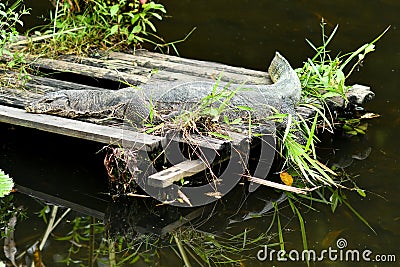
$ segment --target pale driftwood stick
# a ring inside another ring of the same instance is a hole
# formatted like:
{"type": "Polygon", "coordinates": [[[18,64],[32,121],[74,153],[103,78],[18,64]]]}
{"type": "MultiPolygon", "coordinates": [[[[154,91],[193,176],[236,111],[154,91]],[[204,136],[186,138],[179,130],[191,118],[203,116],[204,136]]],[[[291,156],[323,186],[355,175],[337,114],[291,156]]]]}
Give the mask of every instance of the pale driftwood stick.
{"type": "Polygon", "coordinates": [[[257,183],[262,185],[278,189],[282,190],[299,194],[307,194],[308,191],[309,193],[309,190],[298,188],[270,181],[259,178],[247,176],[244,176],[251,182],[257,183]]]}

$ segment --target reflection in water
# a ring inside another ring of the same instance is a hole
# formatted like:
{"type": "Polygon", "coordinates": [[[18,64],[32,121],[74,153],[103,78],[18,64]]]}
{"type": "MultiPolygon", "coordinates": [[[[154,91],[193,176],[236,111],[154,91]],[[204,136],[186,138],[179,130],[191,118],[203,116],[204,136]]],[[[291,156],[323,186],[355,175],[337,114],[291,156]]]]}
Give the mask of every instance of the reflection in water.
{"type": "Polygon", "coordinates": [[[282,202],[285,196],[270,192],[274,198],[265,201],[261,206],[251,204],[262,201],[246,194],[242,189],[236,189],[227,196],[229,200],[199,208],[180,208],[167,205],[160,205],[152,198],[143,198],[121,197],[109,203],[104,216],[104,222],[86,214],[78,213],[69,208],[56,206],[40,201],[35,205],[29,204],[29,198],[20,194],[15,194],[15,204],[20,204],[18,210],[12,203],[12,196],[2,200],[7,210],[1,210],[10,216],[2,219],[7,223],[5,228],[7,233],[3,258],[16,263],[15,265],[30,266],[31,261],[49,266],[59,266],[81,264],[85,266],[129,266],[134,263],[158,264],[162,262],[179,262],[179,259],[165,252],[176,249],[187,255],[189,260],[203,264],[214,264],[227,261],[239,262],[248,258],[244,252],[256,250],[260,246],[269,244],[275,235],[273,231],[267,232],[273,216],[266,216],[275,213],[273,202],[282,202]],[[269,217],[270,223],[266,224],[255,232],[249,228],[241,228],[240,223],[246,220],[265,216],[269,217]],[[30,233],[24,233],[28,225],[37,225],[37,230],[30,229],[30,233]],[[28,217],[17,216],[24,209],[28,217]]]}

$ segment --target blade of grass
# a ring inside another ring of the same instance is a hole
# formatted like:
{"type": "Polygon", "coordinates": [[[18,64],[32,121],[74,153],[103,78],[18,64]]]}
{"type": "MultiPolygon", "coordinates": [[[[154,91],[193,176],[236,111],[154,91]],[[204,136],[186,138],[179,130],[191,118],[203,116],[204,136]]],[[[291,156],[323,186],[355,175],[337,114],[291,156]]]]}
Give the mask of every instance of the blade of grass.
{"type": "MultiPolygon", "coordinates": [[[[327,42],[324,42],[322,47],[325,49],[320,49],[319,49],[318,53],[312,58],[312,61],[316,61],[314,60],[323,52],[324,52],[326,47],[327,47],[330,42],[333,38],[338,28],[338,25],[336,25],[329,37],[326,41],[327,42]]],[[[322,22],[321,26],[323,30],[324,28],[324,24],[322,22]]]]}
{"type": "Polygon", "coordinates": [[[362,221],[375,235],[377,235],[376,231],[375,231],[365,218],[361,216],[361,214],[354,209],[347,200],[343,198],[342,200],[345,205],[362,221]]]}
{"type": "Polygon", "coordinates": [[[350,61],[359,54],[364,51],[367,53],[373,50],[367,50],[369,49],[373,49],[375,43],[389,30],[390,26],[388,26],[380,35],[371,42],[363,45],[349,56],[344,63],[343,62],[341,66],[339,69],[343,71],[343,70],[350,61]]]}
{"type": "MultiPolygon", "coordinates": [[[[303,248],[306,251],[308,251],[308,246],[307,237],[306,233],[304,220],[299,210],[292,201],[291,198],[288,198],[289,204],[291,207],[293,212],[296,214],[299,221],[299,222],[301,233],[303,248]]],[[[309,257],[307,257],[306,262],[307,262],[307,266],[309,266],[309,257]]]]}
{"type": "Polygon", "coordinates": [[[279,240],[280,250],[283,251],[285,250],[283,235],[283,231],[281,225],[279,213],[278,206],[279,205],[275,202],[273,203],[275,211],[277,215],[276,217],[277,221],[278,234],[279,240]]]}
{"type": "Polygon", "coordinates": [[[282,138],[282,141],[284,144],[289,134],[292,124],[292,116],[291,114],[287,114],[287,121],[285,130],[284,134],[282,138]]]}
{"type": "Polygon", "coordinates": [[[182,245],[182,244],[178,238],[176,234],[174,234],[174,237],[173,235],[176,244],[177,244],[180,254],[182,257],[182,259],[186,267],[191,267],[191,263],[190,263],[185,251],[182,245]]]}
{"type": "MultiPolygon", "coordinates": [[[[308,151],[310,147],[311,146],[313,157],[316,158],[316,154],[313,140],[314,138],[315,128],[316,130],[318,118],[318,113],[316,113],[314,117],[313,123],[310,129],[309,130],[307,142],[305,147],[305,151],[308,151]]],[[[307,123],[304,123],[305,126],[307,126],[307,123]]]]}

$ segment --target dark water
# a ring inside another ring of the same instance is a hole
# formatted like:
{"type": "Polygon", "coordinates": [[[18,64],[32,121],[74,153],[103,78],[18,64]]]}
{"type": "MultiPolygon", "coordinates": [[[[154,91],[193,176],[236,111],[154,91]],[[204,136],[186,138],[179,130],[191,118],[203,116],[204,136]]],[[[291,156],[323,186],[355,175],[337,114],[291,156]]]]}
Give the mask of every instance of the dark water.
{"type": "MultiPolygon", "coordinates": [[[[398,176],[400,139],[398,135],[400,128],[400,72],[399,24],[400,2],[396,0],[342,1],[230,1],[226,0],[208,1],[196,1],[182,0],[164,2],[170,17],[158,25],[158,33],[170,41],[180,39],[194,27],[198,28],[187,41],[177,46],[182,57],[220,62],[243,67],[265,70],[276,50],[280,51],[296,67],[301,66],[305,59],[314,53],[305,41],[305,37],[318,45],[320,41],[320,21],[322,16],[328,24],[326,30],[330,31],[334,25],[339,24],[339,29],[331,47],[332,53],[352,51],[379,35],[390,24],[392,29],[377,43],[375,52],[367,56],[364,67],[350,77],[349,84],[354,83],[369,85],[376,92],[376,98],[366,106],[368,110],[381,114],[380,118],[370,121],[367,135],[348,139],[336,136],[333,142],[326,141],[321,145],[328,155],[335,149],[336,156],[330,161],[339,160],[341,156],[356,154],[370,147],[372,152],[366,160],[356,160],[345,170],[354,176],[358,185],[367,190],[367,197],[362,198],[355,193],[347,193],[350,203],[369,223],[375,229],[376,235],[367,227],[346,207],[342,205],[333,215],[329,207],[317,204],[313,206],[317,211],[301,208],[304,217],[309,247],[319,251],[323,249],[322,243],[329,239],[330,233],[340,232],[339,237],[347,239],[349,249],[371,250],[374,254],[396,254],[397,263],[332,261],[316,264],[318,266],[398,266],[400,261],[400,198],[398,194],[400,187],[398,176]]],[[[286,208],[282,212],[285,219],[285,233],[286,249],[302,249],[301,239],[297,218],[292,216],[290,209],[286,208]]],[[[29,176],[37,170],[38,164],[51,179],[66,172],[60,165],[56,176],[49,168],[38,163],[26,166],[8,165],[2,160],[2,168],[6,169],[17,180],[22,176],[29,176]]],[[[69,159],[65,159],[76,172],[87,172],[82,177],[104,177],[97,162],[98,175],[69,159]]],[[[268,227],[268,220],[257,219],[247,221],[238,228],[253,228],[261,232],[268,227]]],[[[48,6],[47,1],[30,1],[35,16],[45,13],[48,6]]],[[[169,259],[160,266],[182,265],[181,261],[171,252],[163,257],[169,259]]],[[[271,266],[270,261],[260,262],[256,260],[245,262],[245,266],[271,266]]],[[[275,266],[299,266],[296,262],[275,262],[275,266]]],[[[23,157],[35,157],[35,149],[28,149],[23,157]]],[[[332,239],[331,246],[336,249],[336,239],[332,239]]],[[[91,151],[94,155],[98,148],[94,146],[91,151]]],[[[77,151],[77,155],[84,152],[77,151]]]]}

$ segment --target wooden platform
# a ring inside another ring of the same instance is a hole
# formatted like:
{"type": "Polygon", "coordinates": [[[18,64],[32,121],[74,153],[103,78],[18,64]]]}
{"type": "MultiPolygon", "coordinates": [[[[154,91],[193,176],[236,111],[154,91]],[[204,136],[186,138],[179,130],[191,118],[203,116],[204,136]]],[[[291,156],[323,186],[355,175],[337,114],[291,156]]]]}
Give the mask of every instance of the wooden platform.
{"type": "MultiPolygon", "coordinates": [[[[27,84],[21,84],[17,73],[0,73],[3,83],[8,85],[0,87],[0,122],[27,127],[54,133],[107,144],[128,146],[133,149],[151,151],[164,146],[169,142],[189,142],[176,135],[160,137],[134,131],[125,127],[118,123],[110,125],[100,125],[96,123],[83,120],[76,120],[43,114],[32,114],[24,111],[24,106],[30,101],[40,98],[43,94],[60,90],[78,90],[87,89],[100,90],[104,88],[117,90],[123,87],[171,81],[183,82],[204,80],[215,81],[221,76],[222,81],[251,84],[270,84],[271,81],[267,72],[246,69],[217,63],[186,59],[178,57],[149,52],[144,50],[139,50],[132,54],[128,54],[113,52],[94,57],[62,56],[58,59],[38,58],[30,58],[29,62],[32,68],[37,69],[38,75],[30,75],[27,84]]],[[[148,178],[152,186],[165,187],[182,178],[193,175],[205,169],[205,164],[196,160],[187,160],[148,178]]],[[[190,145],[206,149],[220,150],[226,147],[229,142],[238,143],[247,136],[236,134],[234,140],[230,141],[201,136],[193,136],[190,140],[190,145]]]]}
{"type": "MultiPolygon", "coordinates": [[[[146,151],[152,151],[172,141],[177,142],[189,142],[177,136],[154,136],[124,128],[120,123],[109,125],[100,125],[96,123],[83,120],[75,120],[42,114],[31,114],[24,111],[24,106],[30,101],[37,99],[46,93],[61,90],[76,90],[91,89],[95,90],[108,89],[118,90],[123,87],[133,86],[171,81],[177,81],[182,82],[203,80],[208,81],[216,81],[220,76],[222,81],[243,84],[271,84],[272,82],[267,72],[253,70],[216,63],[189,59],[149,52],[144,50],[138,50],[133,54],[128,54],[113,52],[101,54],[91,57],[62,56],[58,59],[38,58],[27,59],[31,67],[37,70],[38,75],[30,75],[27,84],[21,84],[17,73],[6,72],[0,73],[0,78],[5,86],[0,87],[0,122],[32,128],[54,133],[108,144],[129,146],[134,149],[146,151]]],[[[163,188],[184,177],[190,176],[205,170],[205,164],[197,160],[185,160],[168,169],[152,175],[149,180],[152,186],[163,188]]],[[[234,139],[230,141],[201,136],[194,136],[190,138],[189,145],[207,149],[221,150],[229,144],[237,144],[248,136],[235,134],[234,139]]],[[[369,88],[364,88],[365,92],[358,99],[364,100],[363,96],[369,92],[369,88]]],[[[266,59],[266,66],[270,60],[266,59]]]]}

